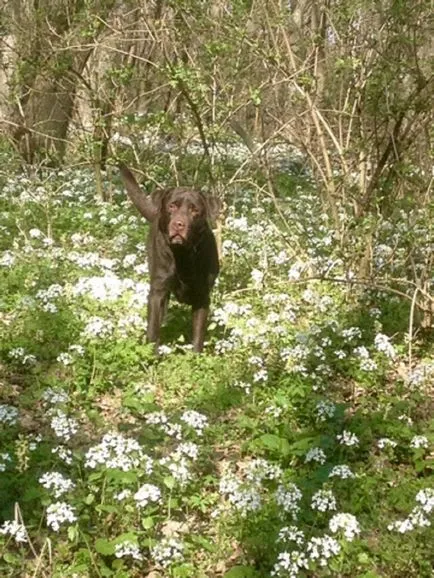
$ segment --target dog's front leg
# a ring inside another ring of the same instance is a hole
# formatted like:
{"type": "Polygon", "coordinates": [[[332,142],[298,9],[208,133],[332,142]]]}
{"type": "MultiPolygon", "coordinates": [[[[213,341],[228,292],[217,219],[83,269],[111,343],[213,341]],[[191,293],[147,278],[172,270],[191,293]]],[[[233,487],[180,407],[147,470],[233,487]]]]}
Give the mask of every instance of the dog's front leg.
{"type": "Polygon", "coordinates": [[[192,342],[193,346],[193,351],[198,352],[202,352],[205,337],[207,320],[208,316],[209,308],[207,307],[201,307],[197,308],[193,307],[193,338],[192,342]]]}
{"type": "Polygon", "coordinates": [[[150,342],[155,343],[157,348],[159,343],[160,329],[164,312],[167,302],[168,297],[167,292],[159,290],[153,290],[151,289],[148,300],[147,325],[147,341],[150,342]]]}

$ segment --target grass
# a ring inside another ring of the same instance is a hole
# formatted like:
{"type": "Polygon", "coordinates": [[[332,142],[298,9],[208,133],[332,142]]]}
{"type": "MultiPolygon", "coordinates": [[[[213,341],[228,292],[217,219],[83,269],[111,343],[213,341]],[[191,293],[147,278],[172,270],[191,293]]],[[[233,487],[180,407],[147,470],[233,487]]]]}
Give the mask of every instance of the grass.
{"type": "MultiPolygon", "coordinates": [[[[342,251],[312,189],[297,172],[276,177],[287,226],[277,235],[273,207],[240,188],[229,203],[223,234],[224,264],[213,298],[213,311],[203,356],[189,352],[190,316],[187,310],[172,302],[162,338],[167,351],[158,358],[143,341],[147,286],[145,242],[146,226],[135,214],[115,181],[110,183],[114,202],[105,205],[94,199],[91,172],[66,170],[52,173],[41,181],[13,175],[4,180],[0,195],[0,268],[1,500],[0,568],[2,576],[220,577],[331,576],[354,578],[432,576],[432,520],[434,486],[432,451],[434,438],[432,341],[418,330],[413,336],[412,365],[407,358],[409,300],[389,293],[325,280],[324,270],[334,261],[333,277],[345,279],[351,268],[351,246],[342,251]],[[346,526],[333,530],[332,518],[341,512],[346,526]],[[321,491],[330,492],[337,505],[329,506],[321,491]]],[[[378,264],[380,277],[404,275],[409,246],[403,233],[393,272],[378,264]]],[[[379,224],[378,244],[390,241],[379,224]]]]}

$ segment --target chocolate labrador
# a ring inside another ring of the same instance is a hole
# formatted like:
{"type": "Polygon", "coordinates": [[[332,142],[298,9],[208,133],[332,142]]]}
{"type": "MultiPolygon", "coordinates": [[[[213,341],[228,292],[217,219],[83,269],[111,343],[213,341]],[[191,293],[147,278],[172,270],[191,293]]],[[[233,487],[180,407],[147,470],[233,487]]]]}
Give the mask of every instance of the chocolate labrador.
{"type": "Polygon", "coordinates": [[[147,340],[158,345],[160,329],[170,294],[173,293],[179,302],[191,305],[193,314],[193,351],[198,352],[202,351],[210,302],[210,293],[219,272],[219,263],[216,242],[208,221],[217,217],[219,206],[218,200],[193,189],[181,187],[155,191],[152,195],[148,196],[143,193],[132,173],[125,165],[121,164],[120,169],[123,181],[130,198],[138,210],[151,224],[150,234],[148,240],[148,250],[150,277],[150,291],[148,299],[148,315],[147,340]]]}

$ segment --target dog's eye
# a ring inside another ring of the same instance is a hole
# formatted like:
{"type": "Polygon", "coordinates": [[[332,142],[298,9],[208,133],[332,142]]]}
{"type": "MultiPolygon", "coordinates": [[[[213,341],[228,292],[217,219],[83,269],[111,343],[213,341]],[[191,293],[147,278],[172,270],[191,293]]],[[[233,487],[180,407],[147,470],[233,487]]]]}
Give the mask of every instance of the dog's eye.
{"type": "Polygon", "coordinates": [[[197,207],[192,207],[191,206],[190,211],[193,216],[197,216],[199,213],[199,211],[197,207]]]}
{"type": "Polygon", "coordinates": [[[170,211],[174,211],[178,208],[177,207],[176,203],[173,202],[168,205],[168,210],[170,211]]]}

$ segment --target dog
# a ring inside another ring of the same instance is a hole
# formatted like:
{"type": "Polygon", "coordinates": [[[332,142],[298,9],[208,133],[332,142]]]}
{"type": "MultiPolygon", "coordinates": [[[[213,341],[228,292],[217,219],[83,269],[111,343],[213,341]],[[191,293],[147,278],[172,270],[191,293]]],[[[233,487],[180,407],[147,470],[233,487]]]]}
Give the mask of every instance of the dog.
{"type": "Polygon", "coordinates": [[[151,225],[148,241],[148,253],[150,276],[150,290],[148,299],[147,328],[147,341],[154,343],[158,349],[160,330],[171,293],[181,302],[192,306],[193,328],[192,346],[194,352],[201,352],[203,348],[210,302],[210,294],[219,272],[219,261],[216,241],[208,221],[217,218],[220,207],[218,199],[187,187],[179,187],[156,191],[149,196],[142,192],[134,176],[123,163],[119,167],[124,185],[131,200],[139,211],[151,225]]]}

